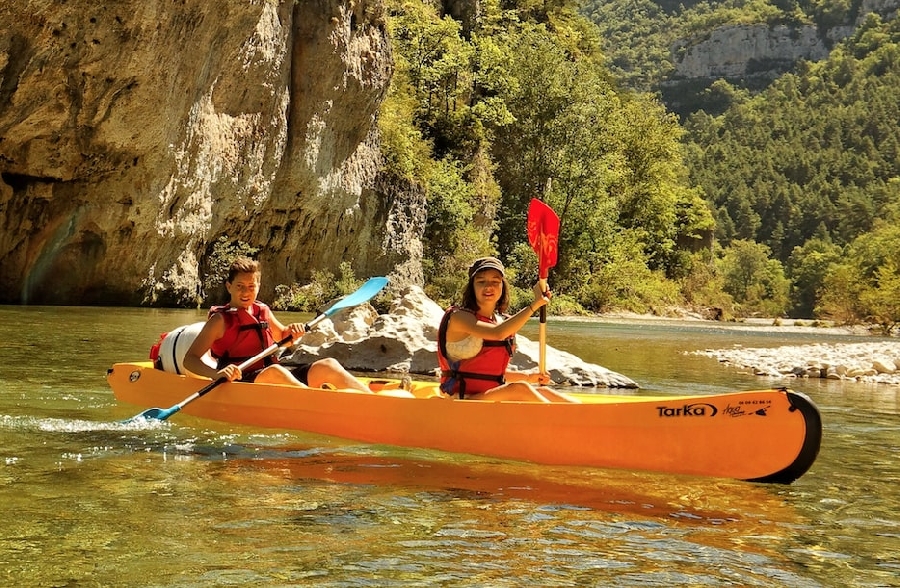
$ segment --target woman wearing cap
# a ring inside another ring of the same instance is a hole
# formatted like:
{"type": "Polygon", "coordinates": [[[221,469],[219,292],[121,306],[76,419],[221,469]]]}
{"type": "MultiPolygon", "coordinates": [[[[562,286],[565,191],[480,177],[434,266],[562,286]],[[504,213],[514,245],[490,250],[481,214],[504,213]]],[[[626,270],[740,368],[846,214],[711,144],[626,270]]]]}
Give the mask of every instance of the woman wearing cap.
{"type": "Polygon", "coordinates": [[[468,270],[469,280],[460,306],[452,306],[442,318],[438,335],[438,358],[441,369],[441,388],[444,393],[461,398],[493,400],[525,400],[547,402],[577,402],[569,397],[544,386],[536,387],[532,384],[547,384],[550,380],[548,374],[511,372],[506,370],[514,350],[514,337],[536,311],[549,302],[550,294],[543,279],[534,286],[534,302],[512,316],[501,318],[509,303],[509,288],[502,263],[494,257],[485,257],[476,260],[468,270]]]}

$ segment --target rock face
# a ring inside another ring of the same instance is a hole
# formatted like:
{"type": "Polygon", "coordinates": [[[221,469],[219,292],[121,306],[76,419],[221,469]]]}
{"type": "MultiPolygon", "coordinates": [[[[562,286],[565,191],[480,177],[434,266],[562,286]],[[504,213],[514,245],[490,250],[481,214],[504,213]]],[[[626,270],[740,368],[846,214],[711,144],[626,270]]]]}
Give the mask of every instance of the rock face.
{"type": "Polygon", "coordinates": [[[783,25],[771,26],[761,24],[723,27],[711,32],[708,38],[694,44],[680,43],[673,49],[677,57],[674,78],[742,78],[757,75],[771,76],[771,71],[786,71],[801,59],[816,61],[826,58],[829,52],[824,39],[819,37],[816,27],[810,25],[791,27],[783,25]]]}
{"type": "MultiPolygon", "coordinates": [[[[322,357],[333,357],[350,370],[423,374],[432,376],[437,373],[437,329],[444,310],[427,297],[419,286],[409,286],[403,290],[386,315],[378,315],[370,305],[363,305],[337,313],[331,320],[322,321],[315,330],[304,336],[300,344],[285,363],[308,363],[322,357]]],[[[629,378],[596,365],[583,362],[579,357],[547,346],[547,363],[553,381],[559,384],[615,388],[637,388],[638,384],[629,378]]],[[[511,362],[511,369],[518,371],[534,371],[538,368],[539,344],[517,335],[517,350],[511,362]]]]}
{"type": "Polygon", "coordinates": [[[900,0],[863,0],[856,15],[856,20],[823,31],[813,24],[777,25],[759,24],[723,26],[696,38],[679,41],[672,47],[675,69],[671,81],[690,79],[753,79],[770,80],[791,69],[796,62],[802,59],[814,61],[826,58],[834,44],[852,34],[870,13],[878,13],[885,19],[896,17],[900,0]]]}
{"type": "Polygon", "coordinates": [[[315,268],[335,271],[343,260],[352,260],[357,275],[392,275],[394,283],[421,283],[421,236],[424,225],[424,195],[383,174],[375,116],[390,81],[392,62],[381,0],[258,0],[185,0],[177,2],[22,0],[0,6],[0,177],[0,303],[193,304],[201,293],[201,275],[218,238],[259,248],[266,273],[261,297],[270,299],[275,284],[307,279],[315,268]]]}

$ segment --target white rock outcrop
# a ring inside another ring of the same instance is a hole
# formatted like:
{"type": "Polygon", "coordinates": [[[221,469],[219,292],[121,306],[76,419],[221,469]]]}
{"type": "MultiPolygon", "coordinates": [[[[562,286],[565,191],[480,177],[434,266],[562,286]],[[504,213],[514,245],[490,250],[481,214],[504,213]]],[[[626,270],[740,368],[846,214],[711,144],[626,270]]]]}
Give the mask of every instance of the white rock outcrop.
{"type": "Polygon", "coordinates": [[[862,24],[870,13],[878,13],[884,21],[897,17],[900,0],[863,0],[857,11],[855,20],[821,29],[814,24],[772,24],[766,23],[726,24],[709,31],[703,31],[695,37],[677,41],[671,48],[675,69],[672,79],[713,79],[717,78],[744,79],[760,78],[771,80],[788,71],[800,60],[815,61],[825,59],[836,44],[854,33],[855,29],[862,24]]]}
{"type": "Polygon", "coordinates": [[[772,348],[751,348],[737,347],[725,349],[695,351],[689,353],[709,356],[728,366],[748,370],[757,375],[775,378],[823,378],[885,384],[900,385],[900,341],[843,344],[823,344],[796,346],[784,346],[772,348]]]}
{"type": "MultiPolygon", "coordinates": [[[[345,310],[320,323],[316,329],[304,337],[291,355],[284,359],[285,363],[307,363],[323,357],[335,358],[348,369],[355,371],[409,373],[434,376],[438,369],[436,353],[437,329],[444,311],[417,286],[408,286],[393,303],[388,314],[380,315],[368,304],[345,310]]],[[[638,388],[638,384],[627,377],[597,365],[588,363],[573,355],[547,346],[547,363],[552,380],[558,384],[614,388],[638,388]]],[[[519,371],[533,371],[538,367],[539,344],[517,335],[517,350],[511,362],[511,369],[519,371]]]]}
{"type": "Polygon", "coordinates": [[[672,51],[679,57],[676,61],[675,77],[692,78],[736,78],[751,75],[753,67],[760,68],[761,64],[778,69],[802,59],[815,61],[827,58],[829,51],[824,39],[820,37],[815,26],[810,25],[789,27],[785,25],[752,24],[721,27],[710,32],[707,38],[690,44],[683,42],[676,44],[672,51]]]}

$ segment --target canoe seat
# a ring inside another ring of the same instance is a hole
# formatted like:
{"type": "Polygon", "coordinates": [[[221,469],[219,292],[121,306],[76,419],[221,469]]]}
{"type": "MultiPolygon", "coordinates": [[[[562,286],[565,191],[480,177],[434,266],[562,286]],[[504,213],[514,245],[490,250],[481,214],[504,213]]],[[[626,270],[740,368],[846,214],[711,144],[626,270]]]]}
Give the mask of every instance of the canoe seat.
{"type": "Polygon", "coordinates": [[[379,394],[403,397],[408,397],[408,392],[417,398],[441,398],[442,396],[437,383],[413,381],[407,376],[398,380],[392,379],[388,380],[374,379],[367,382],[369,389],[379,394]],[[393,390],[398,392],[392,395],[393,390]]]}

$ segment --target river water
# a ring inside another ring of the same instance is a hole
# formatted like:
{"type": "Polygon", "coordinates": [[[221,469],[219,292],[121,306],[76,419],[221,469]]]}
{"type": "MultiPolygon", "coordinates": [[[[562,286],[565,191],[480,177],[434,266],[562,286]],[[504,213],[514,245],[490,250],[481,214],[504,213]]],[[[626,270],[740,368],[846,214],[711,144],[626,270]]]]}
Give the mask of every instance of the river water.
{"type": "MultiPolygon", "coordinates": [[[[160,332],[204,318],[199,311],[113,308],[0,307],[0,584],[12,586],[728,586],[900,586],[900,387],[821,380],[789,380],[789,385],[813,398],[823,414],[824,436],[821,452],[810,472],[788,487],[634,472],[540,466],[434,452],[365,445],[295,432],[244,428],[177,414],[169,421],[138,426],[121,423],[143,409],[117,403],[105,382],[105,371],[116,361],[143,359],[160,332]]],[[[642,387],[627,394],[707,393],[770,387],[773,383],[686,352],[739,345],[754,347],[862,341],[854,336],[673,321],[549,320],[547,343],[635,379],[642,387]]],[[[535,323],[524,334],[536,337],[535,323]]]]}

